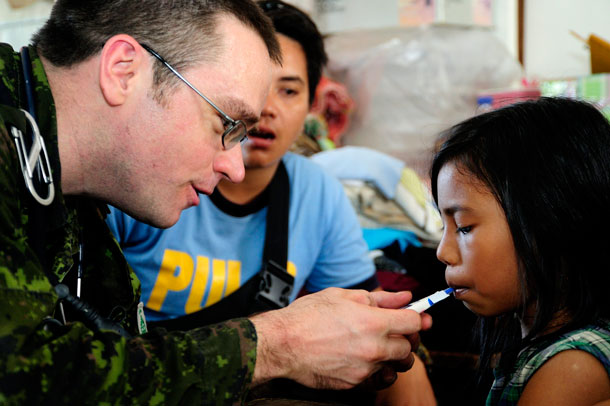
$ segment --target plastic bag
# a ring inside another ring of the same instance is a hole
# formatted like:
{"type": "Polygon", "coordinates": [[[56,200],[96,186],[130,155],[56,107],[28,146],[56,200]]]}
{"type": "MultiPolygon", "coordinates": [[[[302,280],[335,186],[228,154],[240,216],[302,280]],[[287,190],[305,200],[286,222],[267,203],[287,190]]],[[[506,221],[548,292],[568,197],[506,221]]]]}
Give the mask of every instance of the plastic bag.
{"type": "Polygon", "coordinates": [[[387,153],[400,159],[423,175],[427,173],[432,147],[439,132],[460,121],[475,114],[477,106],[477,94],[484,89],[507,87],[520,80],[522,73],[520,65],[509,53],[503,44],[488,29],[441,26],[418,27],[343,33],[326,38],[326,47],[329,57],[328,76],[345,84],[355,103],[350,126],[341,140],[341,144],[365,146],[387,153]]]}

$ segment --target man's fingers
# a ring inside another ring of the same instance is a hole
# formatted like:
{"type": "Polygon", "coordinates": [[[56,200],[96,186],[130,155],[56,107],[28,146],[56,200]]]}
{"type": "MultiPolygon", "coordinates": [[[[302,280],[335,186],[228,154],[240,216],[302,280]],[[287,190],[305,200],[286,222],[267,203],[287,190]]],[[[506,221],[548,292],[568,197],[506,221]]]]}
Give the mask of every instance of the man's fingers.
{"type": "Polygon", "coordinates": [[[410,370],[413,366],[415,362],[415,357],[413,353],[410,353],[408,357],[403,360],[399,361],[393,361],[388,363],[388,365],[392,367],[392,369],[398,372],[404,372],[410,370]]]}
{"type": "Polygon", "coordinates": [[[397,377],[397,373],[395,369],[390,365],[383,365],[382,368],[373,375],[373,380],[375,387],[374,389],[379,390],[383,389],[390,386],[396,381],[397,377]]]}
{"type": "Polygon", "coordinates": [[[413,349],[412,344],[405,336],[401,335],[392,335],[387,338],[385,346],[386,351],[384,359],[381,359],[381,361],[396,361],[401,362],[409,357],[413,349]]]}
{"type": "Polygon", "coordinates": [[[422,318],[418,313],[401,309],[378,309],[379,317],[384,317],[387,324],[387,330],[388,334],[407,335],[413,334],[419,332],[422,327],[422,318]]]}
{"type": "Polygon", "coordinates": [[[404,306],[409,303],[412,298],[412,293],[407,291],[397,292],[375,291],[370,293],[371,305],[383,308],[396,309],[404,306]]]}
{"type": "Polygon", "coordinates": [[[406,336],[407,340],[410,342],[412,351],[416,351],[419,346],[420,342],[420,338],[419,334],[415,333],[416,334],[411,334],[406,336]]]}
{"type": "Polygon", "coordinates": [[[425,313],[422,313],[420,314],[422,322],[421,328],[422,326],[422,330],[427,330],[431,328],[433,323],[433,319],[432,318],[429,314],[425,313]]]}

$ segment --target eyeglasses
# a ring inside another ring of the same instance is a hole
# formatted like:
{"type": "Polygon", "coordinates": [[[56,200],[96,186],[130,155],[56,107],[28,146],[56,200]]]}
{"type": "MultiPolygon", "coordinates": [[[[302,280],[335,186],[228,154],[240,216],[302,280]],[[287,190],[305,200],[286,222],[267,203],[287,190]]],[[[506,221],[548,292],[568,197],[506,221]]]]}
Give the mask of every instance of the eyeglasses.
{"type": "Polygon", "coordinates": [[[258,1],[258,5],[264,10],[267,11],[271,11],[284,8],[286,4],[271,0],[272,1],[258,1]]]}
{"type": "Polygon", "coordinates": [[[146,44],[139,44],[162,63],[181,80],[201,97],[215,110],[219,113],[223,120],[224,131],[222,135],[222,144],[224,149],[228,150],[239,144],[247,139],[247,128],[245,124],[242,120],[235,120],[231,118],[196,88],[173,67],[160,55],[146,44]]]}

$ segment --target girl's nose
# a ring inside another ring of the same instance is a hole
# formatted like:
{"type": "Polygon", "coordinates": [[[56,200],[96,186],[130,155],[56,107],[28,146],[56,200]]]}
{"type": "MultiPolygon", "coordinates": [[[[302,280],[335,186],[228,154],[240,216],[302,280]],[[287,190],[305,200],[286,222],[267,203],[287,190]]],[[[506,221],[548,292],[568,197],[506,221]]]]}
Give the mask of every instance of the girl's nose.
{"type": "Polygon", "coordinates": [[[456,244],[455,239],[448,235],[447,229],[445,229],[436,251],[437,258],[446,265],[451,266],[456,265],[459,261],[459,251],[456,244]]]}

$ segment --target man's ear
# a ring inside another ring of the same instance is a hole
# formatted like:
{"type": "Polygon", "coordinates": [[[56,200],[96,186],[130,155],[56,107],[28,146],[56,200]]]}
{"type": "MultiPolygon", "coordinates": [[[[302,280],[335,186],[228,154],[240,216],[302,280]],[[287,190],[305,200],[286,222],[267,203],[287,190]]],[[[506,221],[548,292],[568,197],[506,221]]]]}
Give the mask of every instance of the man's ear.
{"type": "Polygon", "coordinates": [[[100,85],[103,96],[107,103],[112,106],[117,106],[124,103],[129,94],[133,92],[136,86],[137,82],[145,76],[143,69],[146,64],[144,62],[148,56],[147,52],[143,49],[133,37],[123,34],[113,36],[107,40],[102,50],[100,58],[100,85]]]}

